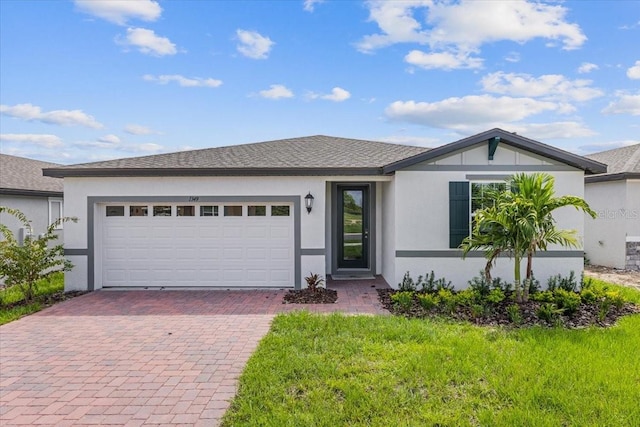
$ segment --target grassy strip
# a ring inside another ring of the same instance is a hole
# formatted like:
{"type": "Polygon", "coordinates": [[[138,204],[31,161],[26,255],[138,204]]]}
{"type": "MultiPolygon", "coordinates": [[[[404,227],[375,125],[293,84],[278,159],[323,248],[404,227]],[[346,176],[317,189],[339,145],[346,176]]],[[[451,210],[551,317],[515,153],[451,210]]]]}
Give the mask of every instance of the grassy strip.
{"type": "Polygon", "coordinates": [[[640,304],[640,292],[633,288],[626,286],[618,285],[614,284],[586,275],[585,278],[591,281],[592,285],[595,289],[602,289],[606,287],[607,289],[617,291],[627,300],[636,304],[640,304]]]}
{"type": "Polygon", "coordinates": [[[51,276],[50,280],[43,280],[38,284],[38,288],[36,292],[36,299],[33,303],[22,305],[14,305],[24,300],[22,293],[16,287],[0,290],[0,325],[5,324],[41,310],[44,306],[38,299],[64,290],[64,273],[56,273],[51,276]]]}
{"type": "MultiPolygon", "coordinates": [[[[518,330],[499,329],[429,320],[409,320],[401,317],[373,316],[314,315],[301,312],[278,316],[248,364],[240,380],[239,392],[223,421],[223,426],[297,426],[302,425],[325,426],[418,426],[427,425],[456,426],[515,426],[602,425],[633,426],[640,418],[640,359],[636,356],[640,343],[640,315],[626,317],[610,329],[591,328],[582,330],[549,329],[536,327],[518,330]]],[[[640,301],[640,292],[629,289],[632,298],[640,301]]]]}

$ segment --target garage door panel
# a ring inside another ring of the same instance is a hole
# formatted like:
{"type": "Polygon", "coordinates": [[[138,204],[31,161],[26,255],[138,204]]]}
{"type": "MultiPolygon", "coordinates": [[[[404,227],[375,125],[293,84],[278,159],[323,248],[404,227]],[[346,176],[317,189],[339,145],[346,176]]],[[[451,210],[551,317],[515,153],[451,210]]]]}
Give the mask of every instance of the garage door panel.
{"type": "MultiPolygon", "coordinates": [[[[292,287],[294,283],[293,217],[247,216],[247,207],[243,208],[244,217],[224,217],[222,209],[218,217],[177,217],[174,204],[171,217],[153,217],[151,211],[148,217],[103,217],[102,227],[101,252],[103,286],[186,286],[256,287],[267,286],[292,287]]],[[[144,206],[145,202],[131,204],[144,206]]],[[[201,211],[196,206],[196,216],[201,211]]]]}

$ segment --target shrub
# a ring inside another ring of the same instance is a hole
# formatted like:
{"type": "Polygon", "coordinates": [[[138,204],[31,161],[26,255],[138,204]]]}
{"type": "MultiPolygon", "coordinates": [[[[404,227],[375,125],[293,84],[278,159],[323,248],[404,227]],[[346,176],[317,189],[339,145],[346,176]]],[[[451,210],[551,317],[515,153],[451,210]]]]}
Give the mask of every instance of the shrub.
{"type": "Polygon", "coordinates": [[[556,305],[552,303],[543,303],[536,311],[537,317],[551,324],[557,324],[559,317],[562,313],[562,310],[558,309],[556,305]]]}
{"type": "Polygon", "coordinates": [[[608,300],[614,306],[619,310],[624,306],[625,300],[623,296],[617,291],[607,291],[604,296],[605,300],[608,300]]]}
{"type": "Polygon", "coordinates": [[[479,275],[474,277],[468,282],[469,288],[475,291],[484,297],[488,295],[491,290],[492,283],[487,282],[485,274],[481,271],[479,275]]]}
{"type": "Polygon", "coordinates": [[[578,288],[578,283],[577,283],[574,271],[570,271],[569,277],[564,277],[560,274],[553,276],[548,279],[547,286],[548,290],[553,291],[557,289],[562,289],[568,291],[576,292],[578,288]]]}
{"type": "Polygon", "coordinates": [[[407,271],[403,277],[402,281],[398,284],[398,289],[401,291],[415,291],[416,289],[416,285],[414,281],[411,277],[409,272],[407,271]]]}
{"type": "Polygon", "coordinates": [[[425,293],[423,294],[418,294],[417,297],[419,304],[426,310],[431,310],[437,306],[440,302],[439,297],[436,295],[429,293],[425,293]]]}
{"type": "Polygon", "coordinates": [[[503,281],[501,278],[497,277],[492,280],[492,288],[494,289],[498,289],[502,290],[504,294],[507,294],[513,292],[513,288],[512,284],[506,281],[503,281]]]}
{"type": "Polygon", "coordinates": [[[549,303],[554,301],[554,295],[552,291],[545,291],[541,292],[538,292],[532,295],[531,296],[530,298],[535,301],[541,302],[545,302],[549,303]]]}
{"type": "Polygon", "coordinates": [[[581,290],[580,295],[582,300],[587,304],[595,304],[601,297],[600,293],[595,291],[590,287],[586,287],[581,290]]]}
{"type": "MultiPolygon", "coordinates": [[[[56,228],[61,224],[68,221],[78,222],[76,218],[64,217],[52,223],[43,234],[36,236],[31,232],[20,245],[10,229],[0,222],[0,233],[4,238],[0,243],[0,278],[2,278],[7,289],[14,286],[19,289],[27,302],[31,302],[36,293],[39,281],[48,278],[53,274],[60,271],[70,271],[73,267],[72,263],[64,258],[64,249],[62,243],[49,248],[49,243],[57,240],[56,228]]],[[[32,231],[31,222],[20,210],[0,206],[0,213],[4,212],[15,217],[26,228],[32,231]]]]}
{"type": "Polygon", "coordinates": [[[310,273],[310,276],[304,278],[307,283],[309,291],[316,292],[320,286],[321,288],[325,280],[320,276],[320,275],[316,273],[317,274],[310,273]]]}
{"type": "Polygon", "coordinates": [[[531,295],[535,293],[540,291],[541,289],[539,280],[535,278],[533,271],[532,270],[531,275],[532,276],[528,279],[529,289],[529,295],[531,295]]]}
{"type": "Polygon", "coordinates": [[[458,305],[465,306],[471,306],[476,303],[482,300],[481,294],[477,291],[469,288],[461,291],[455,294],[455,298],[458,305]]]}
{"type": "Polygon", "coordinates": [[[563,290],[565,289],[557,289],[554,293],[554,299],[555,303],[558,308],[563,310],[564,314],[571,315],[575,313],[580,305],[581,301],[580,295],[574,292],[563,290]]]}
{"type": "Polygon", "coordinates": [[[611,300],[604,298],[600,301],[600,305],[599,305],[597,318],[600,322],[604,321],[604,320],[608,314],[612,305],[612,304],[611,300]]]}
{"type": "Polygon", "coordinates": [[[522,323],[523,319],[520,308],[520,306],[516,304],[512,304],[507,307],[507,314],[510,321],[515,324],[518,325],[522,323]]]}
{"type": "Polygon", "coordinates": [[[457,296],[453,294],[452,290],[446,289],[440,289],[437,294],[442,304],[447,312],[453,313],[457,305],[457,296]]]}
{"type": "Polygon", "coordinates": [[[491,290],[489,294],[486,298],[487,301],[493,304],[498,304],[503,301],[506,297],[504,292],[501,289],[497,288],[492,290],[491,290]]]}
{"type": "Polygon", "coordinates": [[[488,307],[487,307],[483,304],[472,304],[470,308],[471,316],[475,319],[477,319],[486,315],[489,311],[488,307]]]}
{"type": "Polygon", "coordinates": [[[391,299],[394,304],[404,311],[408,311],[411,307],[413,303],[413,292],[407,291],[401,291],[395,293],[391,295],[391,299]]]}

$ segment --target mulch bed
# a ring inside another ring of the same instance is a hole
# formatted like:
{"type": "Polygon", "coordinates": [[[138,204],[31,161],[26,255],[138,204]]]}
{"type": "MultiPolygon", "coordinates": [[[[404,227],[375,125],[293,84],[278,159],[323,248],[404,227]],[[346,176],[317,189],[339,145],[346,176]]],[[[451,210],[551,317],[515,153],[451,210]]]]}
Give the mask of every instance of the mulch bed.
{"type": "Polygon", "coordinates": [[[32,302],[28,303],[23,300],[17,302],[4,305],[0,306],[4,309],[11,309],[17,307],[25,306],[35,302],[38,302],[42,304],[43,308],[87,293],[83,291],[74,291],[66,292],[60,291],[52,294],[35,297],[32,302]]]}
{"type": "MultiPolygon", "coordinates": [[[[466,321],[485,326],[516,326],[509,319],[507,313],[507,307],[515,303],[508,298],[495,306],[491,312],[479,317],[473,316],[470,307],[457,306],[453,313],[444,313],[436,309],[425,310],[416,300],[406,312],[391,302],[391,295],[398,291],[391,289],[378,289],[379,300],[385,309],[396,315],[400,315],[409,318],[447,318],[460,321],[466,321]]],[[[545,326],[560,326],[572,329],[593,326],[607,327],[611,326],[622,316],[640,313],[640,306],[630,303],[626,303],[618,310],[614,305],[602,321],[598,320],[598,305],[582,303],[577,311],[571,316],[559,316],[558,320],[559,324],[551,324],[537,317],[536,311],[542,303],[534,301],[519,304],[522,321],[518,327],[527,327],[536,325],[545,326]]]]}
{"type": "Polygon", "coordinates": [[[296,290],[291,290],[286,293],[283,299],[283,304],[334,304],[337,300],[337,291],[323,288],[319,288],[314,291],[308,289],[296,290]]]}

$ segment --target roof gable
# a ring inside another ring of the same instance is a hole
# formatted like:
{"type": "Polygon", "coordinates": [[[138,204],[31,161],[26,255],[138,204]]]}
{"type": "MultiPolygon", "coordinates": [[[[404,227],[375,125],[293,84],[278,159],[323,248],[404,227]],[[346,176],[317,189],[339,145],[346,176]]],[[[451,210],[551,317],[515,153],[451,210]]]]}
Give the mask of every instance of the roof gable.
{"type": "Polygon", "coordinates": [[[43,175],[43,168],[59,167],[61,165],[15,156],[0,154],[0,194],[30,195],[41,196],[62,196],[63,190],[63,182],[57,179],[51,178],[43,175]]]}
{"type": "Polygon", "coordinates": [[[466,138],[451,143],[394,163],[384,167],[384,173],[391,173],[412,166],[418,163],[432,161],[460,151],[467,150],[476,145],[483,143],[488,144],[489,140],[495,138],[499,138],[499,144],[505,144],[528,152],[534,155],[544,157],[556,162],[559,162],[583,170],[588,173],[601,173],[606,170],[606,165],[598,162],[554,147],[543,143],[508,132],[497,128],[466,138]]]}

